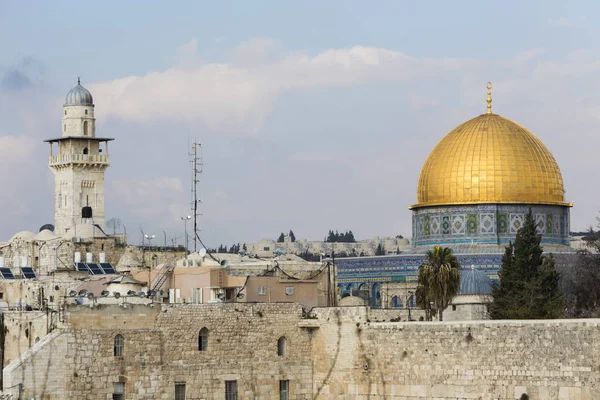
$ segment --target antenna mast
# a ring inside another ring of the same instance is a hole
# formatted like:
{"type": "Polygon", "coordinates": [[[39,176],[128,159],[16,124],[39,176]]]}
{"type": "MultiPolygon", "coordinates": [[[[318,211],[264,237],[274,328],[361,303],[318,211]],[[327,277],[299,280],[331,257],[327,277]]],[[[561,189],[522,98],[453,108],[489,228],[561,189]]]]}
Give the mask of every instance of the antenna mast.
{"type": "Polygon", "coordinates": [[[198,226],[198,216],[203,215],[198,213],[198,203],[203,201],[202,200],[198,200],[197,185],[199,181],[199,176],[203,171],[202,144],[194,142],[192,145],[192,150],[189,154],[192,165],[192,175],[191,198],[191,210],[193,213],[193,218],[194,224],[193,228],[194,246],[194,252],[197,252],[197,232],[199,231],[198,226]]]}

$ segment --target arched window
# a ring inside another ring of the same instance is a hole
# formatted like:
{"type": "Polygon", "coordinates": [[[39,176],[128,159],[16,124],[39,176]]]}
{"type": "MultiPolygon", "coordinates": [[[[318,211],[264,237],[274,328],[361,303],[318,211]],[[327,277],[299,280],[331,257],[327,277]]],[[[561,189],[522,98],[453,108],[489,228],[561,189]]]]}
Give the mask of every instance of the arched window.
{"type": "Polygon", "coordinates": [[[83,154],[86,155],[89,153],[88,149],[86,146],[83,150],[83,154]]]}
{"type": "Polygon", "coordinates": [[[200,331],[198,339],[198,350],[201,351],[207,351],[208,347],[208,336],[209,332],[207,328],[202,328],[200,331]]]}
{"type": "Polygon", "coordinates": [[[287,346],[287,339],[283,336],[278,339],[277,348],[277,352],[278,356],[283,356],[286,354],[287,346]]]}
{"type": "Polygon", "coordinates": [[[84,121],[83,128],[83,134],[87,136],[88,134],[88,121],[84,121]]]}
{"type": "Polygon", "coordinates": [[[411,295],[408,300],[408,307],[411,308],[415,308],[416,306],[416,304],[415,297],[411,295]]]}
{"type": "Polygon", "coordinates": [[[117,334],[114,339],[114,356],[117,357],[121,357],[123,356],[124,344],[124,339],[122,335],[118,334],[117,334]]]}
{"type": "Polygon", "coordinates": [[[401,299],[397,296],[393,296],[392,299],[392,306],[395,308],[402,308],[402,303],[401,299]]]}

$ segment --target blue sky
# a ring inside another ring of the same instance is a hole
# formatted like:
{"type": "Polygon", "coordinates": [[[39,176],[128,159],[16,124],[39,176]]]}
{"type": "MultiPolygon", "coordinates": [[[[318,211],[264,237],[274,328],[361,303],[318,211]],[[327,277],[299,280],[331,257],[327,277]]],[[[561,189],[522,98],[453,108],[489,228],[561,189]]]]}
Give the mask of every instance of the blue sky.
{"type": "Polygon", "coordinates": [[[540,137],[556,157],[564,176],[568,200],[574,202],[572,225],[577,231],[593,224],[600,208],[595,200],[600,191],[590,187],[599,139],[599,94],[598,4],[594,2],[531,1],[527,2],[363,2],[357,1],[147,2],[21,2],[0,0],[0,166],[0,183],[10,195],[0,199],[0,206],[12,210],[1,217],[0,240],[21,229],[34,230],[53,219],[53,179],[46,165],[47,148],[40,140],[59,135],[62,99],[79,76],[95,97],[99,134],[117,138],[111,147],[111,166],[106,176],[106,217],[121,217],[130,232],[167,232],[169,237],[181,236],[179,215],[185,215],[189,192],[187,142],[194,137],[204,144],[205,171],[202,177],[203,237],[208,244],[252,242],[293,228],[297,237],[320,239],[330,229],[352,229],[359,238],[411,233],[409,205],[415,203],[417,175],[426,156],[440,138],[456,125],[485,111],[485,81],[494,81],[494,111],[520,123],[540,137]]]}

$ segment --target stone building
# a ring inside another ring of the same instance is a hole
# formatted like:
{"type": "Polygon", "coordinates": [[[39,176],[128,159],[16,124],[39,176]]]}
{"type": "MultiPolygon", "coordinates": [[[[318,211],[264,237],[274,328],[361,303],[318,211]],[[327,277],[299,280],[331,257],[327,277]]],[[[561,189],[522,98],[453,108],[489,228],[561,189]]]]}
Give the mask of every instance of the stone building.
{"type": "Polygon", "coordinates": [[[46,140],[50,145],[50,153],[49,166],[55,176],[55,232],[59,235],[77,238],[84,237],[104,236],[104,174],[109,165],[108,142],[115,139],[96,136],[93,99],[91,93],[81,85],[79,79],[77,84],[67,95],[63,110],[62,137],[46,140]],[[54,144],[58,152],[54,153],[54,144]]]}

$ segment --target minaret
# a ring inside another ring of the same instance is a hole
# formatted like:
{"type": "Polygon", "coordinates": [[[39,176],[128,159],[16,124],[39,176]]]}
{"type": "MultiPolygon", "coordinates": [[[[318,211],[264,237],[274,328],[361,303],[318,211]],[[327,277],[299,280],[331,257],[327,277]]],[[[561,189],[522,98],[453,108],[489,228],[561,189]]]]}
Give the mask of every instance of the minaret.
{"type": "Polygon", "coordinates": [[[104,235],[94,225],[104,229],[105,216],[104,211],[104,173],[109,165],[108,142],[114,139],[96,137],[93,99],[91,93],[81,85],[79,79],[77,85],[67,94],[66,101],[63,107],[62,126],[62,137],[44,141],[50,143],[50,154],[49,167],[55,175],[55,234],[67,237],[85,238],[104,235]]]}

